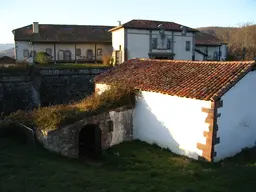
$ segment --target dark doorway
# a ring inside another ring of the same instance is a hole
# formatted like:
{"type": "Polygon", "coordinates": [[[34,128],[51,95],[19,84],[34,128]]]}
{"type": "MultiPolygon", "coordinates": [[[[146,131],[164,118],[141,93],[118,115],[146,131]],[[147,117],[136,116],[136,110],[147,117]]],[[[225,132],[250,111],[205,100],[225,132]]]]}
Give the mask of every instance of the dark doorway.
{"type": "Polygon", "coordinates": [[[166,60],[170,58],[163,56],[156,56],[155,59],[166,60]]]}
{"type": "Polygon", "coordinates": [[[98,156],[96,155],[99,155],[101,151],[101,131],[99,127],[97,125],[93,124],[89,124],[82,128],[82,129],[79,134],[79,158],[94,158],[98,156]]]}

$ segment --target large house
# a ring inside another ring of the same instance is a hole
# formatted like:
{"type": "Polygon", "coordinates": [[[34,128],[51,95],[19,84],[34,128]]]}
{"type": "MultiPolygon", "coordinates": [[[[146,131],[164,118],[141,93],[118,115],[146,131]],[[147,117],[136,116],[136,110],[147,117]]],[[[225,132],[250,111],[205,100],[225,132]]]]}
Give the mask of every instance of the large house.
{"type": "Polygon", "coordinates": [[[23,61],[34,62],[35,55],[39,52],[45,52],[52,57],[52,62],[102,62],[102,55],[112,55],[117,64],[121,63],[129,59],[136,58],[174,59],[175,60],[225,60],[226,54],[226,45],[214,36],[200,32],[195,29],[171,22],[144,20],[132,20],[124,24],[116,27],[110,26],[67,25],[59,25],[39,24],[37,21],[30,25],[17,29],[13,30],[15,42],[15,53],[17,61],[23,61]]]}
{"type": "Polygon", "coordinates": [[[15,41],[15,50],[16,60],[20,62],[26,61],[30,63],[34,61],[35,54],[39,52],[45,52],[52,56],[52,62],[94,62],[101,61],[104,54],[112,54],[112,43],[111,35],[108,31],[113,27],[111,26],[99,26],[77,25],[59,25],[39,24],[35,21],[33,24],[17,29],[13,30],[14,37],[15,41]]]}
{"type": "Polygon", "coordinates": [[[132,58],[142,58],[163,59],[186,60],[225,60],[226,49],[226,45],[215,37],[198,31],[198,30],[188,27],[172,22],[145,20],[132,20],[124,24],[116,27],[110,30],[112,33],[112,43],[117,63],[121,63],[132,58]]]}
{"type": "Polygon", "coordinates": [[[100,94],[109,88],[112,83],[128,84],[139,90],[136,100],[133,119],[133,138],[141,140],[170,150],[175,153],[187,156],[196,159],[203,159],[215,162],[234,155],[239,152],[244,148],[255,146],[256,134],[256,102],[255,104],[256,91],[252,88],[256,83],[256,73],[255,69],[256,63],[253,61],[238,61],[234,62],[220,61],[187,61],[140,59],[131,59],[99,75],[94,79],[95,83],[95,93],[100,94]]]}

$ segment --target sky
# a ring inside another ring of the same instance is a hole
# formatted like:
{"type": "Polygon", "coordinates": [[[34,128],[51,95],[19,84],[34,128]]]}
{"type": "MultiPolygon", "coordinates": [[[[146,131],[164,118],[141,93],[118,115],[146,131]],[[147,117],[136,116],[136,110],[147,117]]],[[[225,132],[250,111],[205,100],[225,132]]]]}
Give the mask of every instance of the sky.
{"type": "Polygon", "coordinates": [[[13,43],[14,41],[12,31],[13,29],[25,26],[37,22],[44,24],[63,24],[98,25],[118,25],[118,21],[124,23],[134,19],[143,19],[165,21],[171,21],[194,28],[210,26],[238,26],[247,23],[256,23],[256,0],[171,0],[45,0],[41,1],[37,0],[4,0],[0,2],[0,43],[13,43]]]}

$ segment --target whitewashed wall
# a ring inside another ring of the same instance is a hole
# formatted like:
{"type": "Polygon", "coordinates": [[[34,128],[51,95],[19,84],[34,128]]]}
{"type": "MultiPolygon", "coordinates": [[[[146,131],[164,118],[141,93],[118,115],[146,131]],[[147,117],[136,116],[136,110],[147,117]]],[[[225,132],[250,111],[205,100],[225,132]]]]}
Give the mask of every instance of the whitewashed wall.
{"type": "Polygon", "coordinates": [[[123,62],[125,57],[124,58],[125,42],[125,32],[124,28],[120,28],[122,29],[119,29],[115,31],[112,32],[112,45],[113,51],[115,51],[119,50],[120,46],[121,46],[122,55],[121,62],[123,62]]]}
{"type": "Polygon", "coordinates": [[[204,60],[204,56],[201,54],[197,52],[195,52],[195,60],[202,61],[204,60]]]}
{"type": "Polygon", "coordinates": [[[187,33],[187,35],[182,37],[181,32],[175,32],[174,35],[174,54],[175,52],[174,60],[192,60],[193,48],[193,33],[187,33]],[[190,45],[191,45],[190,51],[186,51],[186,41],[190,41],[190,45]]]}
{"type": "Polygon", "coordinates": [[[197,148],[197,143],[206,144],[206,139],[203,134],[203,131],[209,131],[209,126],[205,121],[207,113],[202,112],[202,107],[210,108],[211,103],[207,101],[196,100],[161,94],[160,93],[148,92],[143,91],[141,97],[137,99],[134,116],[133,125],[133,130],[134,138],[144,141],[150,144],[156,144],[161,147],[170,149],[172,151],[177,154],[185,155],[195,159],[202,155],[202,151],[197,148]]]}
{"type": "Polygon", "coordinates": [[[225,44],[221,46],[221,50],[222,54],[221,56],[221,60],[226,60],[228,52],[227,45],[225,44]]]}
{"type": "Polygon", "coordinates": [[[255,87],[256,83],[256,71],[249,73],[232,88],[222,97],[223,103],[223,107],[218,109],[218,113],[221,113],[221,117],[219,117],[217,122],[219,129],[217,132],[217,136],[220,137],[220,143],[215,146],[215,150],[217,154],[213,161],[218,161],[224,158],[232,156],[240,152],[243,148],[250,147],[254,147],[256,143],[256,104],[255,100],[256,96],[256,91],[255,87]]]}
{"type": "MultiPolygon", "coordinates": [[[[148,52],[149,54],[150,50],[150,30],[146,30],[128,29],[127,32],[128,55],[128,59],[137,58],[149,58],[148,52]]],[[[182,36],[180,32],[174,32],[174,41],[173,50],[168,49],[170,50],[164,49],[166,50],[153,49],[152,52],[165,52],[170,53],[173,51],[175,54],[174,59],[179,60],[192,60],[193,46],[193,33],[188,32],[186,36],[182,36]],[[191,47],[190,51],[186,51],[186,41],[190,41],[191,47]]],[[[159,31],[153,29],[152,34],[152,38],[158,38],[158,43],[160,44],[161,42],[159,38],[159,31]]],[[[172,40],[172,32],[170,31],[166,31],[166,35],[168,39],[172,40]]]]}
{"type": "MultiPolygon", "coordinates": [[[[208,60],[213,60],[214,58],[214,53],[216,50],[219,54],[219,46],[208,46],[208,60]]],[[[222,45],[221,48],[221,60],[226,60],[227,51],[226,46],[227,45],[222,45]]],[[[196,45],[196,49],[201,50],[199,51],[205,52],[206,48],[207,50],[206,46],[202,46],[196,45]]]]}
{"type": "Polygon", "coordinates": [[[16,56],[16,61],[21,62],[25,61],[31,63],[32,63],[32,58],[30,58],[24,57],[23,52],[24,50],[28,50],[29,52],[30,53],[32,49],[31,43],[30,45],[28,41],[17,41],[15,42],[16,56]]]}
{"type": "MultiPolygon", "coordinates": [[[[15,45],[16,51],[16,57],[17,61],[26,61],[32,63],[32,57],[28,59],[23,56],[23,52],[26,48],[30,53],[32,50],[32,45],[27,42],[29,41],[16,41],[15,45]]],[[[95,52],[95,44],[84,43],[82,44],[76,44],[76,49],[80,48],[81,50],[81,55],[85,57],[84,58],[78,56],[77,59],[86,59],[87,54],[87,50],[90,49],[93,51],[93,56],[97,55],[96,56],[97,61],[98,60],[102,60],[102,56],[98,55],[95,52]]],[[[56,43],[56,61],[58,61],[58,52],[61,50],[66,51],[64,50],[69,50],[71,53],[71,60],[75,60],[75,44],[66,44],[56,43]]],[[[52,43],[35,43],[34,45],[34,49],[36,53],[41,52],[46,52],[47,47],[52,49],[52,55],[54,58],[54,44],[52,43]]],[[[110,44],[96,44],[96,52],[98,48],[102,48],[102,55],[107,54],[111,54],[112,50],[112,45],[110,44]]]]}
{"type": "Polygon", "coordinates": [[[109,85],[97,83],[95,85],[95,92],[100,95],[101,94],[105,91],[109,89],[109,85]]]}
{"type": "Polygon", "coordinates": [[[149,54],[148,56],[150,44],[150,39],[149,30],[144,30],[128,29],[127,32],[127,41],[128,59],[137,58],[149,58],[149,54]]]}

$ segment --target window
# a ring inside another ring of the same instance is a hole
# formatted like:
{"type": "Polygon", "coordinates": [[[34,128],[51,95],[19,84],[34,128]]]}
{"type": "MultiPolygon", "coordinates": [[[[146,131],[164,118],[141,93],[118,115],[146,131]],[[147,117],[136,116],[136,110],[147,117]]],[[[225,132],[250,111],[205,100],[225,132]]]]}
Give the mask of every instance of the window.
{"type": "Polygon", "coordinates": [[[97,51],[97,56],[102,56],[102,48],[98,48],[97,51]]]}
{"type": "Polygon", "coordinates": [[[46,48],[46,53],[50,55],[52,55],[52,49],[50,48],[46,48]]]}
{"type": "Polygon", "coordinates": [[[171,50],[172,49],[171,40],[169,38],[167,41],[167,49],[171,50]]]}
{"type": "Polygon", "coordinates": [[[157,49],[157,38],[152,38],[152,49],[157,49]]]}
{"type": "Polygon", "coordinates": [[[109,132],[113,132],[113,121],[109,120],[111,121],[108,121],[108,130],[109,132]]]}
{"type": "Polygon", "coordinates": [[[222,51],[219,51],[220,57],[222,56],[222,51]]]}
{"type": "Polygon", "coordinates": [[[190,51],[191,49],[191,45],[190,41],[186,41],[186,51],[190,51]]]}
{"type": "Polygon", "coordinates": [[[77,56],[81,56],[81,49],[79,48],[75,50],[76,57],[77,56]]]}
{"type": "Polygon", "coordinates": [[[213,59],[215,60],[218,60],[218,52],[216,51],[215,50],[213,58],[214,57],[213,59]]]}
{"type": "Polygon", "coordinates": [[[24,51],[23,49],[23,55],[24,57],[28,57],[29,56],[29,52],[26,48],[24,51]]]}
{"type": "Polygon", "coordinates": [[[87,59],[91,59],[89,60],[93,59],[93,50],[91,49],[87,49],[87,59]]]}

